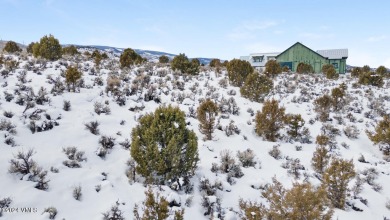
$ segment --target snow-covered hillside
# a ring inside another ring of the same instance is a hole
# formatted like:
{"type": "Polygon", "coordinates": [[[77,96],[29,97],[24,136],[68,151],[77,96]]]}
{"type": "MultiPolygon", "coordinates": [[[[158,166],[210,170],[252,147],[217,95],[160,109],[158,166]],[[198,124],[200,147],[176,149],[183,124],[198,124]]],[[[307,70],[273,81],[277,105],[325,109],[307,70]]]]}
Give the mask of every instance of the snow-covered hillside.
{"type": "MultiPolygon", "coordinates": [[[[168,186],[151,186],[154,191],[158,191],[170,201],[176,201],[185,210],[184,219],[210,219],[210,215],[204,216],[205,210],[202,206],[202,194],[199,189],[200,183],[206,179],[219,186],[213,199],[220,200],[220,206],[213,211],[221,214],[220,219],[232,220],[240,218],[239,199],[264,202],[261,193],[265,185],[271,183],[274,176],[288,189],[295,182],[308,181],[315,185],[321,184],[311,165],[312,155],[316,148],[315,138],[325,130],[324,125],[332,126],[340,131],[335,137],[335,144],[330,154],[353,161],[356,172],[364,180],[369,174],[373,182],[364,181],[361,193],[355,198],[348,196],[346,210],[335,209],[332,219],[352,219],[357,220],[390,218],[390,194],[390,163],[383,160],[383,153],[370,140],[364,130],[373,130],[383,114],[390,115],[390,83],[387,79],[383,88],[356,85],[356,80],[344,75],[337,80],[329,80],[319,75],[281,74],[274,79],[274,89],[267,99],[275,98],[286,109],[286,113],[301,114],[310,133],[310,143],[288,142],[286,138],[276,142],[267,142],[255,134],[255,114],[264,104],[252,102],[240,96],[239,88],[228,85],[227,72],[218,73],[205,68],[196,76],[178,76],[169,67],[150,63],[127,70],[120,70],[117,57],[102,61],[102,69],[95,71],[93,60],[77,60],[78,67],[83,73],[81,87],[77,92],[62,91],[65,67],[77,64],[73,57],[53,62],[42,61],[29,56],[4,55],[5,58],[19,60],[18,68],[7,75],[5,64],[0,67],[0,119],[4,127],[0,132],[0,200],[9,197],[12,201],[0,219],[49,219],[49,213],[44,212],[45,208],[54,207],[59,211],[54,219],[102,219],[102,214],[117,204],[126,219],[133,219],[133,209],[136,203],[141,205],[147,189],[140,176],[136,176],[137,182],[131,182],[126,175],[130,153],[128,148],[132,130],[142,115],[153,112],[160,104],[177,106],[186,113],[187,128],[194,130],[198,137],[199,163],[195,174],[191,179],[195,189],[190,194],[173,190],[168,186]],[[317,121],[312,101],[344,82],[348,86],[349,103],[342,112],[330,114],[331,121],[324,123],[317,121]],[[236,152],[249,149],[255,153],[255,167],[241,168],[244,175],[240,178],[227,179],[227,174],[211,171],[213,163],[220,164],[220,152],[229,150],[237,162],[236,152]],[[205,142],[198,128],[199,122],[194,116],[199,103],[206,98],[214,99],[221,109],[213,140],[205,142]],[[26,175],[10,173],[11,160],[16,158],[18,152],[26,153],[33,148],[32,158],[43,171],[47,171],[48,188],[44,191],[36,188],[38,177],[31,178],[31,173],[26,175]],[[116,76],[121,79],[120,90],[124,95],[120,97],[105,92],[108,76],[116,76]],[[114,138],[115,145],[103,157],[99,142],[103,136],[114,138]],[[72,159],[63,152],[67,147],[75,147],[84,153],[80,160],[64,162],[72,159]],[[297,158],[304,169],[299,169],[299,179],[288,172],[289,164],[297,158]],[[356,139],[348,138],[343,131],[348,125],[355,125],[360,132],[356,139]],[[93,135],[84,124],[98,121],[99,134],[93,135]],[[281,159],[274,159],[268,152],[278,145],[282,155],[281,159]],[[78,201],[74,197],[74,188],[81,186],[82,195],[78,201]],[[70,101],[70,111],[64,111],[64,101],[70,101]],[[96,113],[97,106],[104,110],[110,109],[110,113],[96,113]],[[70,168],[68,163],[77,163],[80,168],[70,168]],[[229,125],[233,132],[226,131],[229,125]],[[32,208],[27,214],[25,208],[32,208]]],[[[352,188],[355,184],[356,178],[348,184],[352,188]]],[[[179,209],[175,206],[171,211],[179,209]]]]}

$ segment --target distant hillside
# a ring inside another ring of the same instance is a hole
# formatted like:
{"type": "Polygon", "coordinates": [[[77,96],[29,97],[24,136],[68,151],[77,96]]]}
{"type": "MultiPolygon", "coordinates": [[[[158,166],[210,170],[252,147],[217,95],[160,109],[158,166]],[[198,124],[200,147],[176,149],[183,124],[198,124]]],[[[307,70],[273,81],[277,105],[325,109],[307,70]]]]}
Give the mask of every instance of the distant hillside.
{"type": "MultiPolygon", "coordinates": [[[[163,55],[167,56],[171,59],[177,55],[173,54],[164,52],[148,50],[138,49],[134,49],[135,51],[143,57],[148,59],[148,60],[153,62],[157,62],[159,57],[163,55]]],[[[120,55],[123,51],[126,48],[120,48],[107,46],[93,45],[73,45],[79,48],[92,49],[98,49],[103,51],[112,52],[113,54],[120,55]]],[[[210,63],[213,58],[204,58],[200,57],[202,58],[197,58],[201,63],[206,65],[210,63]]],[[[4,41],[0,40],[0,51],[3,51],[2,50],[7,42],[8,41],[4,41]]],[[[25,45],[18,43],[19,46],[24,49],[26,48],[26,45],[25,45]]],[[[73,44],[64,44],[66,45],[61,45],[64,46],[69,46],[73,44]]]]}
{"type": "MultiPolygon", "coordinates": [[[[177,55],[173,54],[164,52],[148,50],[137,49],[133,49],[143,57],[149,59],[147,60],[157,62],[159,57],[163,55],[164,55],[172,59],[177,55]]],[[[119,55],[123,52],[125,48],[120,48],[107,46],[93,45],[87,45],[89,46],[81,45],[73,45],[75,46],[82,49],[82,48],[89,49],[98,49],[104,51],[111,52],[115,54],[119,55]]],[[[200,62],[201,63],[206,65],[210,63],[213,58],[197,58],[200,62]]],[[[65,46],[69,46],[67,45],[62,45],[65,46]]],[[[194,58],[189,58],[192,59],[194,58]]]]}

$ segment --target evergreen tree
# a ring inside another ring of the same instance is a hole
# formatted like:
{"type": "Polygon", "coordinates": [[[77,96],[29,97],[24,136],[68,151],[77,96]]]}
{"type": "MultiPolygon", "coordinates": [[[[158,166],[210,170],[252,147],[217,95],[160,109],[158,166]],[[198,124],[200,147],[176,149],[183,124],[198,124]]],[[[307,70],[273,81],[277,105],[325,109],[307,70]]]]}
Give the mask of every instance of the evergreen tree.
{"type": "Polygon", "coordinates": [[[359,83],[365,85],[370,85],[374,86],[381,87],[384,85],[383,78],[382,76],[373,72],[363,72],[359,77],[359,83]]]}
{"type": "Polygon", "coordinates": [[[45,35],[45,36],[41,38],[39,43],[35,43],[33,46],[33,55],[36,57],[41,57],[45,59],[53,61],[56,60],[60,59],[62,56],[62,48],[58,40],[52,35],[48,35],[50,36],[45,35]]]}
{"type": "Polygon", "coordinates": [[[200,62],[197,58],[193,58],[190,63],[188,70],[187,68],[187,73],[193,75],[198,74],[199,72],[200,62]]]}
{"type": "Polygon", "coordinates": [[[320,146],[325,146],[329,144],[330,138],[328,136],[324,135],[318,135],[316,138],[316,144],[318,144],[320,146]]]}
{"type": "Polygon", "coordinates": [[[372,141],[376,144],[379,144],[381,149],[385,155],[390,155],[390,120],[389,116],[384,116],[383,120],[380,121],[377,125],[375,129],[375,133],[368,131],[366,131],[367,134],[371,141],[372,141]]]}
{"type": "Polygon", "coordinates": [[[273,88],[273,82],[270,78],[263,74],[260,74],[256,72],[253,72],[248,75],[243,85],[240,89],[240,92],[243,97],[247,98],[252,101],[259,102],[263,102],[265,97],[266,97],[273,88]]]}
{"type": "Polygon", "coordinates": [[[245,81],[247,76],[254,71],[253,67],[251,65],[248,61],[245,61],[237,59],[233,59],[227,63],[227,67],[228,75],[229,80],[233,86],[242,86],[242,85],[245,81]]]}
{"type": "Polygon", "coordinates": [[[369,65],[364,65],[362,68],[362,72],[364,73],[372,71],[371,70],[371,69],[369,65]]]}
{"type": "Polygon", "coordinates": [[[300,136],[301,134],[301,130],[304,126],[305,125],[305,121],[304,120],[300,114],[287,114],[285,118],[285,123],[288,127],[288,129],[287,134],[294,139],[300,136]]]}
{"type": "Polygon", "coordinates": [[[331,64],[327,64],[322,67],[322,70],[324,74],[325,74],[327,79],[338,79],[339,75],[336,71],[333,65],[331,64]]]}
{"type": "Polygon", "coordinates": [[[168,63],[169,63],[169,58],[167,56],[163,55],[159,57],[159,63],[165,63],[163,64],[168,63]]]}
{"type": "Polygon", "coordinates": [[[222,64],[221,63],[220,59],[212,59],[210,63],[209,62],[210,67],[217,68],[217,67],[221,67],[222,64]]]}
{"type": "Polygon", "coordinates": [[[195,133],[186,128],[185,115],[178,107],[167,106],[169,107],[160,107],[156,109],[155,113],[148,114],[140,118],[139,123],[132,131],[131,156],[137,163],[136,172],[146,178],[146,182],[152,182],[160,180],[163,182],[169,180],[176,181],[181,177],[187,177],[193,175],[199,159],[198,157],[197,138],[195,133]]]}
{"type": "Polygon", "coordinates": [[[327,74],[325,73],[329,70],[327,69],[332,69],[333,68],[334,70],[334,66],[331,64],[324,64],[321,69],[323,74],[327,74]]]}
{"type": "Polygon", "coordinates": [[[376,70],[377,71],[375,72],[383,77],[388,77],[389,75],[387,68],[383,66],[379,66],[376,70]]]}
{"type": "Polygon", "coordinates": [[[72,88],[75,93],[76,90],[76,85],[77,81],[81,79],[82,75],[82,73],[78,71],[77,67],[73,67],[69,66],[65,74],[66,82],[70,88],[70,85],[72,85],[72,88]]]}
{"type": "Polygon", "coordinates": [[[331,200],[332,204],[335,208],[343,209],[346,201],[347,192],[349,191],[348,186],[349,181],[356,175],[354,168],[352,160],[349,161],[337,158],[333,158],[329,167],[324,171],[323,177],[324,185],[328,194],[328,198],[331,200]]]}
{"type": "Polygon", "coordinates": [[[290,68],[287,66],[283,66],[282,68],[282,72],[286,72],[284,73],[290,72],[290,68]]]}
{"type": "Polygon", "coordinates": [[[216,116],[218,112],[218,105],[209,99],[207,99],[207,100],[201,103],[197,110],[197,116],[200,123],[199,126],[200,132],[205,135],[206,135],[206,140],[211,140],[212,138],[212,133],[214,132],[215,120],[215,116],[216,116]]]}
{"type": "Polygon", "coordinates": [[[171,66],[174,71],[177,70],[178,70],[182,73],[185,73],[189,67],[190,65],[189,59],[188,58],[184,53],[182,54],[180,53],[179,55],[174,57],[171,63],[171,66]]]}
{"type": "Polygon", "coordinates": [[[31,42],[27,47],[26,49],[27,53],[32,54],[33,52],[33,48],[36,43],[35,42],[31,42]]]}
{"type": "Polygon", "coordinates": [[[344,84],[339,87],[333,88],[331,92],[331,96],[333,100],[333,107],[335,111],[339,111],[345,106],[347,101],[346,100],[345,98],[346,94],[346,89],[342,87],[346,85],[344,84]]]}
{"type": "Polygon", "coordinates": [[[184,54],[178,54],[180,55],[174,57],[171,63],[171,66],[174,71],[178,70],[179,71],[182,73],[186,73],[194,75],[198,73],[199,71],[199,67],[200,63],[198,59],[195,58],[191,60],[191,63],[189,60],[187,56],[183,53],[184,54]]]}
{"type": "Polygon", "coordinates": [[[77,51],[77,49],[74,45],[70,45],[72,46],[64,47],[62,50],[62,54],[67,55],[73,56],[77,54],[81,54],[77,51]]]}
{"type": "Polygon", "coordinates": [[[330,220],[333,214],[330,201],[327,198],[325,189],[321,187],[317,188],[313,187],[310,183],[294,183],[292,189],[285,189],[281,183],[274,178],[273,179],[273,184],[267,187],[265,191],[262,194],[269,204],[269,208],[266,209],[266,213],[267,219],[294,219],[299,220],[303,219],[322,220],[330,220]]]}
{"type": "Polygon", "coordinates": [[[362,72],[362,69],[360,67],[356,67],[352,69],[351,74],[352,77],[359,77],[362,72]]]}
{"type": "Polygon", "coordinates": [[[329,117],[329,112],[333,105],[333,99],[328,95],[326,94],[314,100],[314,109],[317,113],[320,121],[323,122],[327,121],[329,117]]]}
{"type": "Polygon", "coordinates": [[[130,48],[128,48],[124,50],[120,57],[120,62],[121,68],[129,67],[133,65],[136,65],[141,64],[145,62],[145,59],[144,59],[137,53],[132,49],[130,48]]]}
{"type": "Polygon", "coordinates": [[[307,64],[302,62],[298,64],[297,69],[297,73],[304,74],[310,73],[314,72],[313,67],[309,64],[307,64]]]}
{"type": "Polygon", "coordinates": [[[269,60],[265,65],[265,73],[267,76],[272,77],[282,72],[282,69],[279,63],[275,60],[269,60]]]}
{"type": "Polygon", "coordinates": [[[3,51],[10,53],[12,53],[21,52],[22,50],[17,44],[17,43],[13,41],[9,41],[5,44],[5,48],[4,46],[3,51]]]}
{"type": "Polygon", "coordinates": [[[284,126],[285,108],[283,107],[279,107],[278,102],[278,101],[273,99],[265,102],[264,103],[263,107],[261,112],[257,112],[255,120],[256,122],[256,133],[266,139],[266,140],[274,142],[279,137],[279,133],[277,132],[284,126]]]}
{"type": "MultiPolygon", "coordinates": [[[[169,203],[164,196],[162,196],[158,192],[155,196],[151,188],[149,187],[147,191],[145,191],[146,198],[142,205],[141,209],[143,210],[143,214],[141,218],[140,215],[138,211],[138,205],[135,205],[134,210],[133,208],[134,219],[137,220],[167,220],[170,214],[169,211],[169,203]]],[[[184,213],[184,209],[179,210],[181,211],[175,211],[173,220],[183,220],[184,213]]]]}
{"type": "Polygon", "coordinates": [[[314,151],[311,163],[311,164],[314,170],[318,173],[322,175],[326,168],[329,163],[330,155],[328,152],[327,148],[323,145],[321,145],[317,147],[315,153],[314,151]]]}
{"type": "Polygon", "coordinates": [[[143,204],[142,210],[144,210],[142,218],[139,217],[138,211],[137,208],[139,207],[135,206],[134,211],[134,218],[138,220],[164,220],[168,218],[169,216],[169,204],[165,197],[162,196],[158,193],[155,197],[153,192],[151,188],[147,188],[149,189],[145,192],[146,198],[143,204]]]}

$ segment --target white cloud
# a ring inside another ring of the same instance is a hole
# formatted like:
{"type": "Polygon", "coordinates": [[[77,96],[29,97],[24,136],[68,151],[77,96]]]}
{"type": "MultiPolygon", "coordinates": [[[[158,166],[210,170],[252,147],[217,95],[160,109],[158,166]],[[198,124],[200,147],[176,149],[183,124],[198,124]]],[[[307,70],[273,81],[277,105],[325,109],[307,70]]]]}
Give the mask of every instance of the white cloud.
{"type": "Polygon", "coordinates": [[[370,42],[377,42],[382,41],[387,39],[387,36],[385,35],[382,35],[378,36],[373,36],[368,38],[367,41],[370,42]]]}

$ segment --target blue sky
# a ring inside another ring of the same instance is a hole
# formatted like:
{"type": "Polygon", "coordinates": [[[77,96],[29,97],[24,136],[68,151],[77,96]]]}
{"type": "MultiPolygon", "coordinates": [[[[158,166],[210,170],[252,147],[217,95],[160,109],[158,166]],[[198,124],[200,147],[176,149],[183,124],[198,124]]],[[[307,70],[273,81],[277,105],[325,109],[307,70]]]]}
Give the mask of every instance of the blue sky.
{"type": "Polygon", "coordinates": [[[334,0],[229,0],[194,0],[190,1],[180,0],[22,0],[0,0],[0,39],[11,40],[27,44],[33,41],[38,41],[43,35],[52,34],[64,44],[104,45],[131,48],[156,50],[173,53],[185,53],[190,57],[204,57],[230,59],[256,52],[267,52],[282,51],[298,41],[315,50],[324,49],[349,48],[348,65],[369,65],[374,68],[382,64],[390,68],[390,1],[334,0]]]}

